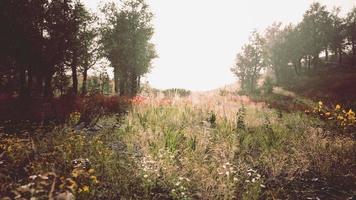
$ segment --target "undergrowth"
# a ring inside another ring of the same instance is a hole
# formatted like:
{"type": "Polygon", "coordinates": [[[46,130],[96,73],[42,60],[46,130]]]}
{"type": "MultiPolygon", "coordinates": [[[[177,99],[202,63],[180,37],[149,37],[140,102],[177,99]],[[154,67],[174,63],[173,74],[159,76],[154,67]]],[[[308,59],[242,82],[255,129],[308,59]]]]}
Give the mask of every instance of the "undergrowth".
{"type": "Polygon", "coordinates": [[[95,132],[84,129],[79,129],[75,126],[78,114],[72,114],[74,122],[56,128],[49,132],[37,129],[33,133],[11,134],[2,133],[0,151],[0,193],[2,199],[24,198],[53,199],[64,197],[80,199],[277,199],[335,198],[348,199],[354,195],[355,142],[352,138],[326,136],[325,132],[338,130],[326,129],[325,121],[303,112],[288,113],[263,107],[257,108],[252,105],[236,104],[239,108],[234,117],[228,117],[212,108],[206,109],[189,104],[180,105],[172,103],[152,104],[141,102],[132,108],[126,116],[119,118],[113,115],[107,115],[100,119],[98,124],[101,128],[95,132]]]}

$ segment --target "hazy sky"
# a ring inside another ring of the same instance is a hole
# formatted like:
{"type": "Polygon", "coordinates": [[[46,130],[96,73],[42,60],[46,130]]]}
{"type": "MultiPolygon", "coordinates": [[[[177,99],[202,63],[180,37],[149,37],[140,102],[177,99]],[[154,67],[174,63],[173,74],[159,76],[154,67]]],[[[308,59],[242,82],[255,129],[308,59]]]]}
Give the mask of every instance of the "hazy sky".
{"type": "MultiPolygon", "coordinates": [[[[147,1],[155,15],[154,23],[155,29],[155,34],[153,40],[160,58],[155,60],[151,73],[146,76],[151,85],[157,88],[170,88],[174,87],[183,88],[194,90],[206,90],[218,88],[236,81],[230,70],[234,63],[236,53],[240,50],[241,46],[247,41],[249,35],[254,29],[262,30],[276,21],[287,23],[291,22],[295,23],[300,21],[304,12],[313,1],[309,0],[147,0],[147,1]]],[[[356,6],[356,0],[319,0],[322,4],[327,5],[330,10],[334,6],[340,6],[342,9],[342,14],[347,12],[354,6],[356,6]]],[[[95,9],[101,0],[83,0],[90,8],[95,9]]]]}

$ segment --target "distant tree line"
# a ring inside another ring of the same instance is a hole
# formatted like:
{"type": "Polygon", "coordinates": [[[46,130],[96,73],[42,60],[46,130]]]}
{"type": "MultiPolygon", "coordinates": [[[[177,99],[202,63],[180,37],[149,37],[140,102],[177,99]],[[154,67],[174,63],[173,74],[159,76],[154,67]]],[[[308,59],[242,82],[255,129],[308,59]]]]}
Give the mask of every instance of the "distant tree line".
{"type": "Polygon", "coordinates": [[[177,88],[170,88],[172,89],[167,89],[162,91],[165,96],[168,97],[173,97],[177,96],[182,97],[186,97],[190,95],[191,93],[191,91],[185,89],[177,88]]]}
{"type": "MultiPolygon", "coordinates": [[[[140,85],[140,77],[149,71],[151,60],[156,56],[153,45],[149,42],[154,31],[151,25],[152,14],[143,0],[122,0],[120,8],[109,2],[102,10],[105,15],[104,21],[94,14],[88,11],[80,0],[32,0],[28,1],[18,0],[0,0],[0,94],[6,94],[21,97],[38,97],[51,98],[56,94],[60,95],[69,93],[75,95],[81,94],[85,95],[94,84],[88,82],[88,71],[96,65],[100,59],[108,59],[115,72],[115,89],[122,95],[135,95],[140,85]]],[[[106,75],[104,79],[110,79],[106,75]]]]}
{"type": "Polygon", "coordinates": [[[275,23],[266,29],[263,33],[253,32],[249,39],[248,43],[244,45],[241,52],[237,54],[235,64],[231,70],[240,79],[242,90],[253,92],[256,88],[257,82],[261,75],[261,72],[270,70],[274,73],[277,83],[281,83],[290,81],[291,75],[298,76],[312,71],[328,64],[340,66],[355,66],[356,62],[356,6],[351,10],[345,18],[339,17],[340,8],[335,8],[329,12],[327,8],[319,3],[313,3],[308,10],[304,13],[302,21],[296,25],[291,24],[283,27],[281,23],[275,23]]]}

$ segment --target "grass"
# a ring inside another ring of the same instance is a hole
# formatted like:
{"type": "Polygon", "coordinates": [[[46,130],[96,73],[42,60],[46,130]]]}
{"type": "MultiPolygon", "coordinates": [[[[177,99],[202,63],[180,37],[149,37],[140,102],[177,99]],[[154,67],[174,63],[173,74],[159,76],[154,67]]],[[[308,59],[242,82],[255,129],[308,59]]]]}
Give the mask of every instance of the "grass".
{"type": "Polygon", "coordinates": [[[45,132],[38,129],[33,134],[2,135],[1,140],[0,197],[51,198],[67,195],[72,195],[79,199],[287,199],[326,198],[347,199],[355,195],[355,140],[340,136],[328,137],[324,134],[328,131],[337,131],[324,128],[326,122],[321,119],[297,110],[290,112],[279,111],[248,99],[228,94],[201,94],[195,96],[171,99],[146,99],[136,103],[123,118],[107,114],[97,123],[102,127],[99,131],[91,132],[86,129],[78,130],[69,125],[58,127],[50,132],[45,132]]]}

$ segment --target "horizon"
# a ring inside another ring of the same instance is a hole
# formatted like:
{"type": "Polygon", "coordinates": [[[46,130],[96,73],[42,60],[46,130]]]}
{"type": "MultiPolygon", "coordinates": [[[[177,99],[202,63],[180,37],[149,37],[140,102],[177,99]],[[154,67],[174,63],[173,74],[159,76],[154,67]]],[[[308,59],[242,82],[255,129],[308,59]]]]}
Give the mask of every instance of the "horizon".
{"type": "MultiPolygon", "coordinates": [[[[197,0],[193,2],[188,0],[170,1],[151,0],[147,2],[155,16],[153,22],[155,33],[152,40],[155,45],[159,57],[154,60],[151,72],[142,79],[148,81],[151,86],[158,89],[181,88],[196,91],[203,91],[217,89],[235,83],[238,79],[231,73],[230,69],[234,64],[236,55],[247,41],[250,34],[253,30],[262,31],[274,22],[281,22],[285,25],[291,23],[295,24],[302,20],[303,14],[313,2],[319,2],[324,5],[330,10],[335,6],[341,7],[341,15],[345,14],[356,4],[356,0],[342,0],[335,2],[329,0],[309,1],[311,0],[285,1],[281,0],[265,1],[261,2],[257,0],[249,1],[237,1],[231,0],[219,1],[209,1],[197,0]]],[[[100,0],[84,0],[84,2],[92,11],[97,11],[100,0]]],[[[108,69],[108,73],[112,73],[112,69],[108,69]]]]}

